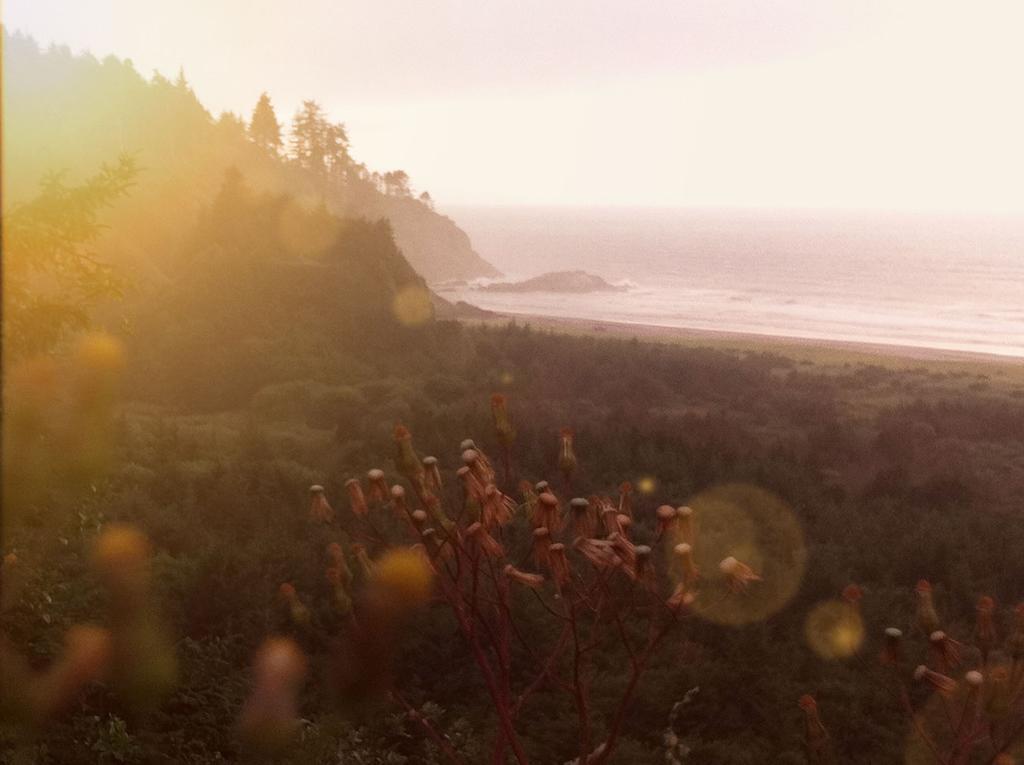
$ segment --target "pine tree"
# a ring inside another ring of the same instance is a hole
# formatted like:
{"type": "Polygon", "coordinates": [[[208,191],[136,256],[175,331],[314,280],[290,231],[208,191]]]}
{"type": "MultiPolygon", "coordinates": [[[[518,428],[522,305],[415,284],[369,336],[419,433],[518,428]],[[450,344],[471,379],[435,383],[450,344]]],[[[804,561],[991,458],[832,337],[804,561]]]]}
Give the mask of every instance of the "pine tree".
{"type": "Polygon", "coordinates": [[[291,151],[293,159],[300,165],[323,177],[340,175],[345,172],[351,161],[348,152],[348,138],[343,124],[329,122],[319,104],[311,100],[306,100],[293,119],[291,141],[291,151]]]}
{"type": "Polygon", "coordinates": [[[256,144],[265,150],[276,155],[280,152],[283,145],[281,134],[281,128],[268,95],[265,91],[260,97],[253,111],[249,127],[249,135],[256,144]]]}

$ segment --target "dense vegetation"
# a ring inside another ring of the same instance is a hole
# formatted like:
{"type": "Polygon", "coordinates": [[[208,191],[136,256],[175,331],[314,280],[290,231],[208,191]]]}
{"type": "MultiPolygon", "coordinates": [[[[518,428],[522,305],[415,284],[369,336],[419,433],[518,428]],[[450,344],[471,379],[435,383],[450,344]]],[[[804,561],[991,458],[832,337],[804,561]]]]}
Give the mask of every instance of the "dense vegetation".
{"type": "MultiPolygon", "coordinates": [[[[93,316],[120,339],[89,337],[66,362],[60,341],[80,320],[27,344],[18,364],[5,358],[5,533],[0,648],[41,672],[59,665],[67,632],[84,621],[131,627],[164,663],[135,667],[127,659],[111,682],[92,683],[36,728],[7,706],[0,732],[0,762],[253,762],[239,735],[252,685],[252,658],[268,635],[292,635],[310,658],[310,675],[297,702],[302,728],[277,757],[284,762],[440,762],[443,754],[423,729],[422,717],[469,763],[488,759],[497,721],[470,651],[443,601],[408,611],[397,637],[390,680],[408,707],[365,689],[338,696],[327,633],[338,626],[338,593],[324,575],[328,542],[350,546],[345,480],[382,467],[390,484],[403,481],[395,456],[394,426],[408,426],[420,453],[436,455],[450,484],[464,438],[471,437],[496,462],[509,442],[510,474],[497,479],[505,493],[518,497],[518,480],[548,480],[563,501],[573,494],[616,495],[623,480],[632,482],[636,539],[655,539],[657,506],[690,504],[700,515],[742,504],[748,539],[802,561],[800,569],[778,566],[763,549],[757,565],[766,582],[751,586],[735,619],[696,619],[663,641],[625,715],[613,763],[665,761],[665,727],[674,729],[673,755],[688,763],[805,762],[803,694],[814,693],[838,761],[857,763],[918,762],[910,725],[877,660],[884,626],[903,628],[910,653],[927,641],[914,631],[915,581],[929,577],[945,631],[963,639],[972,633],[979,595],[994,597],[999,635],[1011,633],[1011,607],[1021,597],[1019,501],[1024,489],[1024,388],[979,365],[978,370],[803,363],[777,355],[549,334],[518,324],[473,327],[434,318],[425,284],[397,247],[389,224],[342,215],[330,204],[300,204],[262,174],[313,172],[253,152],[276,151],[272,130],[247,137],[241,124],[209,121],[183,83],[144,82],[122,62],[82,62],[58,52],[49,55],[77,71],[104,69],[165,108],[175,98],[203,136],[227,135],[203,185],[157,186],[140,175],[103,246],[109,254],[138,236],[155,245],[159,276],[121,303],[94,306],[93,316]],[[805,625],[819,603],[836,601],[851,581],[859,585],[866,636],[840,654],[814,650],[805,625]],[[121,522],[144,532],[154,552],[148,587],[133,588],[103,563],[117,550],[95,540],[121,522]],[[339,514],[339,525],[310,523],[308,487],[319,483],[339,514]],[[516,438],[495,431],[489,401],[494,392],[505,394],[516,438]],[[153,228],[155,198],[174,210],[183,195],[197,197],[194,216],[169,217],[153,228]],[[572,428],[577,464],[567,488],[559,452],[559,429],[572,428]],[[290,584],[309,613],[298,620],[280,585],[290,584]],[[786,597],[765,606],[770,591],[786,597]]],[[[517,721],[530,762],[566,762],[579,754],[572,706],[558,688],[541,683],[517,721]]],[[[598,644],[588,658],[595,730],[606,729],[628,675],[628,653],[616,642],[598,644]]],[[[45,204],[26,220],[63,234],[66,254],[89,239],[104,187],[60,186],[94,202],[82,226],[50,228],[45,204]]],[[[517,614],[519,632],[537,642],[550,636],[549,613],[527,599],[517,614]]],[[[162,152],[206,165],[187,131],[167,133],[162,152]]],[[[394,539],[405,528],[381,507],[373,518],[394,539]]],[[[926,703],[927,688],[915,685],[913,703],[926,703]]],[[[529,653],[517,643],[516,660],[529,666],[529,653]]]]}

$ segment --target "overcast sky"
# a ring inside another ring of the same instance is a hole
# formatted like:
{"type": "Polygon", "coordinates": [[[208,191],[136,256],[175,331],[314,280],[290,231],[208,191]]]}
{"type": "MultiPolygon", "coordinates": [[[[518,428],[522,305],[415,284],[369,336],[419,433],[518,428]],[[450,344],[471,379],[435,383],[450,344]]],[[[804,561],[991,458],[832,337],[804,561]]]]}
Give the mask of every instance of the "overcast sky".
{"type": "Polygon", "coordinates": [[[1024,43],[1024,2],[1005,0],[465,0],[6,0],[5,24],[48,42],[132,59],[143,74],[175,74],[182,65],[201,100],[213,111],[248,113],[264,89],[287,120],[303,98],[315,98],[349,128],[354,155],[376,170],[405,168],[417,189],[427,189],[444,204],[628,204],[1024,211],[1024,43]]]}

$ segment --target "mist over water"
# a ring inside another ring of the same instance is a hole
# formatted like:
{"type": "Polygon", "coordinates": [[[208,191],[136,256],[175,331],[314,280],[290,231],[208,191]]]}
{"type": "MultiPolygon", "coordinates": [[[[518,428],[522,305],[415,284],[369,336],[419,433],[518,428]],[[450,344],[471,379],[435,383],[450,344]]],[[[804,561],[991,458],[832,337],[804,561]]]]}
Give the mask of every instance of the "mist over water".
{"type": "Polygon", "coordinates": [[[785,212],[643,209],[504,208],[459,207],[446,210],[468,232],[477,251],[515,281],[554,271],[580,269],[632,287],[624,292],[580,294],[483,292],[469,287],[445,288],[441,293],[494,311],[702,329],[983,352],[1024,358],[1024,217],[862,213],[785,212]]]}

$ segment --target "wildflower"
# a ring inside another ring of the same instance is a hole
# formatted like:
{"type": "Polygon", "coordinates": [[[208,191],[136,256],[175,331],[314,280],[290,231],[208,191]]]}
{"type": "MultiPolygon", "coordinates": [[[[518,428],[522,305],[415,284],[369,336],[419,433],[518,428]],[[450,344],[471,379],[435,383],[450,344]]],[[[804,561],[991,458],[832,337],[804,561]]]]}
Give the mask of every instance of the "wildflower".
{"type": "Polygon", "coordinates": [[[435,493],[440,493],[443,489],[442,477],[440,472],[438,459],[432,456],[428,456],[423,459],[422,463],[424,470],[424,483],[427,489],[435,493]]]}
{"type": "Polygon", "coordinates": [[[552,543],[550,531],[547,527],[541,526],[533,530],[533,548],[534,560],[539,568],[550,568],[550,552],[549,548],[552,543]]]}
{"type": "Polygon", "coordinates": [[[350,615],[352,611],[352,602],[347,589],[347,585],[351,578],[351,573],[336,565],[332,565],[325,569],[325,577],[332,588],[334,596],[334,601],[340,615],[346,617],[350,615]]]}
{"type": "Polygon", "coordinates": [[[894,627],[890,627],[885,629],[883,646],[880,657],[880,661],[883,665],[892,666],[899,664],[902,659],[902,639],[903,635],[902,631],[894,627]]]}
{"type": "Polygon", "coordinates": [[[692,586],[697,580],[699,576],[699,571],[693,559],[692,546],[686,542],[675,545],[673,549],[681,564],[682,570],[683,583],[687,586],[692,586]]]}
{"type": "Polygon", "coordinates": [[[404,487],[396,484],[391,487],[390,492],[392,505],[397,514],[404,516],[408,516],[409,510],[406,500],[406,493],[404,487]]]}
{"type": "Polygon", "coordinates": [[[396,448],[395,466],[400,474],[412,483],[422,483],[425,471],[421,459],[416,453],[412,443],[412,435],[406,427],[399,425],[394,429],[394,437],[396,448]]]}
{"type": "Polygon", "coordinates": [[[980,691],[984,681],[984,677],[982,673],[975,670],[965,673],[964,680],[967,685],[968,691],[964,709],[965,713],[970,709],[972,716],[977,714],[980,699],[980,691]]]}
{"type": "Polygon", "coordinates": [[[928,580],[920,579],[915,588],[918,599],[917,612],[917,624],[925,635],[929,635],[940,628],[939,618],[933,604],[932,593],[932,588],[928,580]]]}
{"type": "Polygon", "coordinates": [[[675,526],[677,519],[677,513],[676,509],[670,505],[661,505],[656,510],[656,514],[658,525],[658,533],[659,537],[668,532],[675,526]]]}
{"type": "Polygon", "coordinates": [[[543,585],[544,577],[540,574],[523,572],[511,564],[504,566],[504,573],[508,578],[534,590],[538,590],[543,585]]]}
{"type": "Polygon", "coordinates": [[[421,509],[416,509],[410,514],[410,518],[416,531],[421,534],[429,519],[427,512],[421,509]]]}
{"type": "Polygon", "coordinates": [[[368,514],[368,509],[365,497],[360,483],[358,479],[352,478],[345,482],[345,487],[348,493],[352,513],[358,516],[364,516],[368,514]]]}
{"type": "Polygon", "coordinates": [[[368,471],[367,475],[369,498],[370,501],[376,504],[382,504],[387,501],[389,494],[389,488],[385,480],[385,475],[383,470],[375,468],[368,471]]]}
{"type": "Polygon", "coordinates": [[[614,506],[609,502],[602,499],[598,499],[597,506],[601,516],[606,536],[622,532],[618,519],[619,514],[614,506]]]}
{"type": "Polygon", "coordinates": [[[352,579],[352,575],[347,563],[341,546],[337,542],[332,542],[327,547],[327,554],[331,561],[332,568],[338,571],[340,580],[343,586],[348,586],[352,579]]]}
{"type": "Polygon", "coordinates": [[[613,533],[607,538],[610,548],[616,556],[620,559],[622,563],[627,565],[626,571],[632,577],[635,569],[637,549],[629,540],[619,533],[613,533]]]}
{"type": "Polygon", "coordinates": [[[936,630],[929,637],[930,646],[935,658],[935,663],[947,672],[961,664],[961,644],[951,638],[942,630],[936,630]]]}
{"type": "Polygon", "coordinates": [[[288,608],[288,614],[293,625],[301,629],[307,629],[310,625],[312,621],[312,616],[308,608],[303,604],[294,587],[291,583],[284,583],[280,585],[279,591],[288,608]]]}
{"type": "Polygon", "coordinates": [[[579,537],[589,538],[594,536],[596,532],[596,522],[590,510],[590,503],[586,498],[577,497],[570,500],[570,508],[574,534],[579,537]]]}
{"type": "Polygon", "coordinates": [[[455,524],[447,516],[442,509],[440,499],[432,494],[426,494],[423,498],[427,511],[436,524],[440,526],[446,534],[452,534],[455,528],[455,524]]]}
{"type": "Polygon", "coordinates": [[[798,702],[805,715],[805,741],[809,762],[822,762],[828,745],[829,736],[820,718],[816,701],[811,695],[805,693],[798,702]]]}
{"type": "Polygon", "coordinates": [[[560,432],[560,441],[558,465],[560,471],[568,484],[577,467],[577,460],[573,446],[574,432],[568,428],[563,428],[560,432]]]}
{"type": "Polygon", "coordinates": [[[994,622],[995,602],[990,596],[983,596],[979,599],[976,609],[975,640],[982,654],[982,663],[987,664],[988,655],[997,642],[997,636],[994,622]]]}
{"type": "Polygon", "coordinates": [[[460,480],[462,484],[466,500],[471,501],[482,507],[485,500],[485,486],[473,472],[469,466],[463,466],[456,471],[456,475],[460,480]]]}
{"type": "Polygon", "coordinates": [[[573,543],[573,547],[597,568],[608,568],[620,565],[620,560],[611,549],[611,544],[606,540],[583,537],[577,537],[573,543]]]}
{"type": "Polygon", "coordinates": [[[365,547],[359,543],[353,543],[350,548],[356,560],[360,573],[365,581],[371,577],[374,568],[373,563],[370,559],[365,547]]]}
{"type": "Polygon", "coordinates": [[[421,536],[422,542],[425,549],[430,557],[437,557],[442,555],[447,549],[434,528],[427,528],[422,531],[421,536]]]}
{"type": "Polygon", "coordinates": [[[554,543],[549,546],[549,562],[551,574],[557,589],[560,594],[562,588],[569,580],[571,576],[571,572],[566,552],[565,545],[561,543],[554,543]]]}
{"type": "Polygon", "coordinates": [[[559,511],[559,503],[555,495],[549,492],[545,492],[539,495],[537,509],[537,513],[539,525],[546,528],[552,533],[557,533],[561,528],[561,521],[559,511]]]}
{"type": "Polygon", "coordinates": [[[735,557],[729,556],[721,561],[719,565],[720,570],[726,577],[729,588],[732,592],[737,593],[745,590],[752,581],[761,581],[762,578],[758,575],[746,564],[736,559],[735,557]]]}
{"type": "Polygon", "coordinates": [[[956,681],[949,677],[934,671],[923,665],[919,665],[915,670],[913,674],[915,680],[919,682],[925,682],[942,695],[948,697],[952,695],[957,686],[956,681]]]}
{"type": "Polygon", "coordinates": [[[514,501],[491,484],[486,487],[482,513],[484,522],[487,527],[504,526],[512,521],[515,507],[514,501]]]}
{"type": "Polygon", "coordinates": [[[487,530],[480,522],[475,522],[465,529],[466,538],[472,541],[483,554],[489,558],[500,558],[504,556],[504,550],[499,542],[493,538],[487,530]]]}
{"type": "Polygon", "coordinates": [[[672,595],[667,599],[666,604],[671,610],[677,610],[691,606],[696,601],[696,596],[686,588],[685,584],[679,583],[675,588],[672,595]]]}
{"type": "Polygon", "coordinates": [[[507,401],[505,396],[496,392],[491,397],[491,409],[498,440],[506,449],[510,447],[515,438],[516,432],[510,421],[507,410],[507,401]]]}
{"type": "Polygon", "coordinates": [[[618,512],[633,517],[632,496],[633,488],[631,483],[627,481],[620,484],[619,491],[619,497],[618,512]]]}
{"type": "Polygon", "coordinates": [[[328,502],[326,498],[324,487],[319,485],[313,485],[309,487],[310,499],[310,519],[315,522],[322,523],[329,523],[334,520],[335,512],[328,502]]]}
{"type": "Polygon", "coordinates": [[[495,481],[495,473],[488,460],[485,459],[480,451],[476,449],[467,449],[462,452],[462,458],[464,465],[470,469],[481,485],[485,486],[495,481]]]}
{"type": "Polygon", "coordinates": [[[676,522],[679,535],[684,542],[694,545],[696,541],[696,528],[694,516],[694,510],[688,506],[681,506],[676,508],[676,522]]]}

